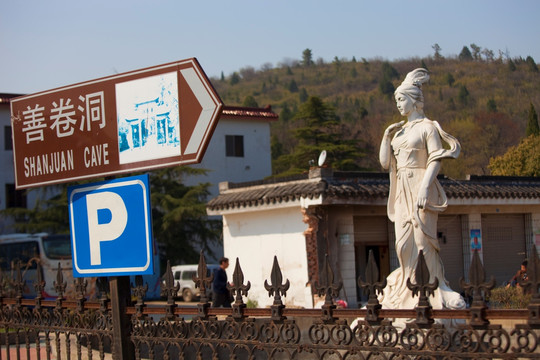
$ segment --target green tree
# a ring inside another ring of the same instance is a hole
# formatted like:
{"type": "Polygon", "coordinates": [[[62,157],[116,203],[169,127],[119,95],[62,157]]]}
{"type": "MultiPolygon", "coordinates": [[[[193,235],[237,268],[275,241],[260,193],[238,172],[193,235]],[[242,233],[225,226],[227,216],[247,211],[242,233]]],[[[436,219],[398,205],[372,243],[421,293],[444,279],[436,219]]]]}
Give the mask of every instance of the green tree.
{"type": "Polygon", "coordinates": [[[392,80],[399,77],[398,71],[388,62],[382,62],[382,77],[379,81],[378,86],[381,93],[386,96],[391,97],[395,90],[392,80]]]}
{"type": "Polygon", "coordinates": [[[240,81],[240,74],[239,76],[238,72],[234,72],[231,76],[230,81],[230,85],[234,85],[239,83],[240,81]]]}
{"type": "Polygon", "coordinates": [[[540,176],[540,136],[531,135],[522,140],[519,145],[509,148],[505,154],[491,159],[489,163],[489,167],[492,175],[513,176],[532,176],[536,177],[540,176]]]}
{"type": "Polygon", "coordinates": [[[335,69],[336,73],[340,73],[339,72],[341,68],[342,62],[337,56],[335,56],[332,62],[333,65],[335,69]]]}
{"type": "Polygon", "coordinates": [[[363,106],[360,106],[360,107],[358,111],[358,115],[360,116],[360,119],[363,119],[369,114],[367,109],[363,106]]]}
{"type": "Polygon", "coordinates": [[[398,72],[390,63],[386,61],[382,63],[382,70],[383,78],[388,80],[392,80],[397,78],[399,77],[399,73],[398,72]]]}
{"type": "Polygon", "coordinates": [[[305,88],[301,88],[299,94],[299,99],[300,103],[304,103],[308,100],[308,96],[309,97],[306,89],[305,88]]]}
{"type": "Polygon", "coordinates": [[[464,46],[458,57],[460,61],[472,61],[473,59],[473,57],[468,47],[466,46],[464,46]]]}
{"type": "Polygon", "coordinates": [[[221,233],[221,221],[208,218],[206,214],[206,203],[209,193],[208,188],[210,183],[200,183],[194,186],[187,186],[183,184],[183,178],[190,174],[205,174],[204,170],[181,166],[160,169],[150,173],[151,193],[153,228],[154,236],[167,255],[167,259],[174,263],[197,263],[199,256],[199,251],[203,250],[206,254],[213,255],[211,249],[213,244],[217,244],[221,233]]]}
{"type": "Polygon", "coordinates": [[[466,86],[464,85],[460,85],[458,93],[458,101],[463,105],[467,105],[469,98],[469,92],[466,86]]]}
{"type": "Polygon", "coordinates": [[[272,159],[276,159],[283,155],[284,153],[283,145],[278,139],[276,135],[272,135],[271,138],[271,157],[272,159]]]}
{"type": "Polygon", "coordinates": [[[249,95],[245,97],[243,102],[242,105],[242,106],[249,107],[255,107],[255,108],[259,107],[258,103],[257,102],[253,96],[249,95]]]}
{"type": "Polygon", "coordinates": [[[526,127],[526,136],[535,135],[535,136],[540,135],[540,128],[538,122],[538,116],[536,111],[535,108],[531,102],[528,114],[528,121],[526,127]]]}
{"type": "Polygon", "coordinates": [[[443,55],[442,57],[441,52],[442,49],[438,43],[434,43],[436,44],[432,45],[432,49],[434,50],[434,60],[439,61],[443,59],[443,55]]]}
{"type": "Polygon", "coordinates": [[[514,70],[515,72],[517,68],[514,61],[511,59],[509,59],[508,62],[508,69],[513,72],[514,70]]]}
{"type": "Polygon", "coordinates": [[[308,67],[314,65],[312,52],[311,49],[307,48],[303,51],[302,56],[302,64],[304,67],[308,67]]]}
{"type": "Polygon", "coordinates": [[[298,125],[294,131],[294,136],[297,142],[292,153],[281,155],[274,163],[276,167],[273,173],[281,175],[290,175],[307,171],[310,160],[316,160],[322,150],[326,150],[333,167],[343,170],[356,170],[360,169],[357,163],[358,159],[364,155],[358,145],[358,141],[346,140],[347,136],[342,128],[333,108],[325,103],[319,97],[310,97],[299,109],[293,120],[298,125]]]}
{"type": "Polygon", "coordinates": [[[538,72],[538,68],[536,64],[534,59],[530,56],[527,56],[526,61],[526,62],[528,66],[530,71],[534,72],[538,72]]]}
{"type": "Polygon", "coordinates": [[[444,82],[450,86],[451,88],[455,82],[455,79],[451,73],[447,72],[444,76],[444,82]]]}
{"type": "Polygon", "coordinates": [[[384,78],[379,81],[379,89],[382,94],[386,96],[391,97],[393,94],[395,90],[395,88],[391,81],[384,78]]]}
{"type": "Polygon", "coordinates": [[[361,59],[365,70],[368,71],[369,71],[370,67],[370,64],[366,58],[362,57],[361,59]]]}
{"type": "Polygon", "coordinates": [[[287,122],[293,117],[293,114],[291,110],[287,104],[285,103],[283,106],[279,116],[280,121],[287,122]]]}
{"type": "Polygon", "coordinates": [[[480,60],[481,47],[477,46],[477,45],[473,43],[471,44],[470,44],[472,51],[472,55],[475,61],[476,59],[476,61],[480,60]]]}
{"type": "Polygon", "coordinates": [[[289,82],[288,89],[291,93],[295,93],[299,91],[296,81],[293,79],[289,82]]]}
{"type": "Polygon", "coordinates": [[[486,62],[492,62],[494,59],[494,52],[492,50],[485,48],[482,50],[482,54],[484,55],[486,62]]]}
{"type": "Polygon", "coordinates": [[[487,111],[490,112],[497,112],[497,106],[495,101],[493,98],[489,98],[486,105],[487,107],[487,111]]]}

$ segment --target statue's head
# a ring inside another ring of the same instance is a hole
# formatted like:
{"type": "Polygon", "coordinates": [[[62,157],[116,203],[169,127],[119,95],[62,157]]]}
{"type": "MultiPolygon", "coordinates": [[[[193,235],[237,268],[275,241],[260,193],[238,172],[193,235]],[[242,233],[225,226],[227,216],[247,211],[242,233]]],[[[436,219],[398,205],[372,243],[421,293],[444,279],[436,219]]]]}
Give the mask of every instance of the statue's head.
{"type": "Polygon", "coordinates": [[[418,112],[422,112],[424,104],[424,99],[422,91],[422,84],[426,83],[429,79],[429,74],[427,70],[422,68],[418,68],[408,73],[405,79],[399,87],[395,91],[394,95],[397,97],[398,93],[404,95],[410,98],[414,103],[414,105],[418,112]]]}

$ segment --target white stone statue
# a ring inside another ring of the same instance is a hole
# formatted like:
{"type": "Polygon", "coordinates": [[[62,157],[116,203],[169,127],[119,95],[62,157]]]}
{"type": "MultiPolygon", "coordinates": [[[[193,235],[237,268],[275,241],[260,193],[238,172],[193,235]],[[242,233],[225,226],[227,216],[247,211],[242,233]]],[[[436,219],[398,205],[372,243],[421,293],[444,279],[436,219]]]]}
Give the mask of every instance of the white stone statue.
{"type": "Polygon", "coordinates": [[[408,277],[415,283],[414,274],[418,259],[419,250],[422,250],[430,273],[430,284],[438,277],[439,285],[434,297],[428,297],[433,309],[461,309],[466,307],[462,297],[451,289],[444,275],[443,264],[440,257],[437,235],[437,223],[438,213],[445,210],[447,203],[447,198],[437,178],[442,158],[456,158],[460,151],[460,145],[457,139],[443,131],[438,123],[425,117],[423,110],[424,100],[421,86],[430,79],[427,70],[420,68],[408,73],[403,83],[395,90],[395,98],[399,112],[408,119],[391,125],[385,130],[380,149],[380,163],[384,169],[389,169],[390,179],[390,190],[388,202],[388,217],[395,223],[396,251],[400,266],[387,277],[387,285],[379,299],[383,308],[392,309],[413,309],[418,302],[418,297],[413,298],[412,293],[407,286],[408,277]],[[443,147],[443,141],[449,145],[449,150],[443,147]]]}

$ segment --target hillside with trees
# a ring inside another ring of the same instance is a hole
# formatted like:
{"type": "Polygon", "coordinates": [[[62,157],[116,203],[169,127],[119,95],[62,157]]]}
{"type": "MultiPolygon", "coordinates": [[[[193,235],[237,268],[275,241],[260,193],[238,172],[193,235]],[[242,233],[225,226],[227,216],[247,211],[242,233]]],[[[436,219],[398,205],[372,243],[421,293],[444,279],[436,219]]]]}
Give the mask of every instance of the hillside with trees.
{"type": "Polygon", "coordinates": [[[423,86],[426,116],[438,121],[445,130],[458,138],[463,146],[459,159],[444,162],[442,172],[451,178],[463,178],[468,174],[488,175],[490,159],[501,156],[526,137],[531,108],[540,107],[540,73],[533,57],[511,57],[501,50],[496,57],[493,51],[473,44],[464,47],[460,54],[449,57],[442,57],[440,47],[435,43],[433,56],[399,60],[390,62],[383,59],[347,58],[336,57],[330,62],[315,58],[310,49],[303,50],[300,60],[287,60],[277,65],[265,64],[259,70],[248,66],[228,76],[213,78],[212,82],[226,105],[271,106],[280,116],[279,121],[272,124],[272,150],[274,175],[286,175],[308,170],[310,159],[316,160],[320,151],[327,150],[329,163],[336,169],[347,170],[381,171],[378,161],[378,148],[385,126],[402,120],[395,106],[393,92],[409,71],[419,67],[428,68],[431,77],[430,82],[423,86]]]}

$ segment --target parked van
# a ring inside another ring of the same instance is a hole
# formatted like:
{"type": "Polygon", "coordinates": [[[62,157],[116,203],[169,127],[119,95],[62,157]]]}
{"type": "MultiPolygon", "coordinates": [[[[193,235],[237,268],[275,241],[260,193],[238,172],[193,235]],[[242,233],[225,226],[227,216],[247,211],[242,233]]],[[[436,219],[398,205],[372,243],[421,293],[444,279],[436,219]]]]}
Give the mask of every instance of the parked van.
{"type": "Polygon", "coordinates": [[[64,279],[69,285],[73,284],[71,251],[69,235],[50,235],[46,233],[40,233],[38,234],[12,234],[0,236],[0,268],[5,275],[10,274],[12,262],[16,261],[20,262],[24,281],[23,292],[23,297],[33,297],[37,294],[34,285],[37,279],[37,266],[41,267],[45,287],[41,295],[46,298],[56,297],[54,286],[58,266],[65,270],[64,279]]]}
{"type": "MultiPolygon", "coordinates": [[[[180,284],[180,288],[179,293],[182,297],[184,302],[190,302],[199,297],[200,295],[200,289],[195,287],[195,282],[194,284],[193,277],[197,275],[198,264],[192,265],[179,265],[171,267],[175,283],[175,284],[180,284]]],[[[209,277],[215,270],[219,268],[219,265],[213,264],[207,264],[208,272],[209,277]]],[[[211,288],[207,290],[207,294],[210,300],[211,298],[211,288]]]]}

